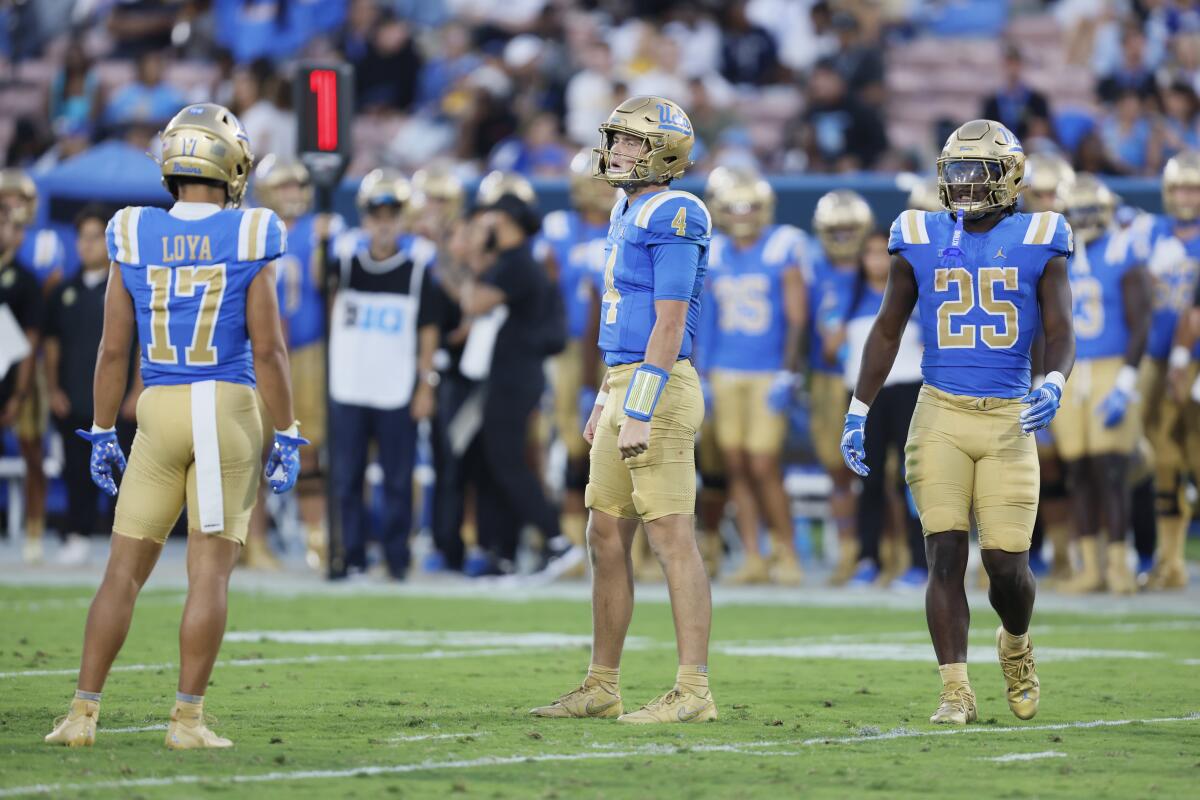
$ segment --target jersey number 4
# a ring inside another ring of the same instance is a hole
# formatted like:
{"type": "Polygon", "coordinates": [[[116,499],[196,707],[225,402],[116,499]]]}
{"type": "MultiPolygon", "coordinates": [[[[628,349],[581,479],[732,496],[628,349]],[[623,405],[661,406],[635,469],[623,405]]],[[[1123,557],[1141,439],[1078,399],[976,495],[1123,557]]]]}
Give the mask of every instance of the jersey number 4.
{"type": "Polygon", "coordinates": [[[185,363],[190,366],[206,366],[217,364],[217,352],[213,344],[216,321],[226,287],[226,269],[224,263],[201,267],[175,267],[151,266],[147,268],[147,279],[151,287],[150,317],[151,337],[147,358],[154,363],[174,365],[180,363],[176,347],[170,340],[170,302],[173,297],[194,299],[198,285],[203,285],[203,292],[196,314],[191,342],[185,348],[185,363]],[[170,290],[174,273],[174,293],[170,290]]]}
{"type": "Polygon", "coordinates": [[[939,293],[950,291],[952,285],[957,287],[958,299],[942,301],[937,310],[937,344],[939,349],[970,349],[976,346],[977,336],[990,349],[1004,349],[1012,347],[1017,340],[1019,331],[1017,307],[1010,301],[995,298],[997,283],[1005,290],[1014,291],[1019,289],[1017,268],[986,267],[978,270],[978,296],[972,274],[964,268],[938,268],[934,274],[934,290],[939,293]],[[967,315],[977,305],[988,315],[1003,317],[1003,324],[989,325],[978,325],[959,322],[957,331],[952,330],[954,318],[967,315]]]}

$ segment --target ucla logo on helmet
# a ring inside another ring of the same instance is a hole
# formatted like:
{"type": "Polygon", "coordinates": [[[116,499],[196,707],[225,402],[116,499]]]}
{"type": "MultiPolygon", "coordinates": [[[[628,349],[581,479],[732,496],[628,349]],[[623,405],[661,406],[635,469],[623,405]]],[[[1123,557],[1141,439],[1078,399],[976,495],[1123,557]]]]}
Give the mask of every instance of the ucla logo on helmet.
{"type": "Polygon", "coordinates": [[[691,135],[692,129],[689,120],[682,111],[667,104],[655,104],[658,112],[659,129],[670,130],[691,135]]]}
{"type": "Polygon", "coordinates": [[[205,113],[205,109],[201,106],[192,106],[187,109],[189,114],[196,115],[201,115],[205,113]]]}
{"type": "Polygon", "coordinates": [[[202,170],[198,167],[188,166],[177,162],[172,165],[174,173],[181,173],[198,175],[202,175],[202,170]]]}

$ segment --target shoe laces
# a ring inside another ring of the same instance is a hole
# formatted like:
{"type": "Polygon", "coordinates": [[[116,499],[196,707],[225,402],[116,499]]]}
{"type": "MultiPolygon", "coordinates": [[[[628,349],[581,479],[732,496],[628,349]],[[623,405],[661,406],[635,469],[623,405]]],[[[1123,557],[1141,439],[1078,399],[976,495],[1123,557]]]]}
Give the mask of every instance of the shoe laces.
{"type": "Polygon", "coordinates": [[[944,687],[940,695],[939,699],[941,706],[950,706],[958,710],[965,711],[973,698],[973,693],[968,684],[957,684],[944,687]]]}
{"type": "Polygon", "coordinates": [[[1013,684],[1014,688],[1027,689],[1032,686],[1032,679],[1035,669],[1035,662],[1031,648],[1027,647],[1023,652],[1016,654],[1005,654],[1001,659],[1001,667],[1006,678],[1013,684]]]}
{"type": "Polygon", "coordinates": [[[659,709],[676,701],[683,699],[683,694],[678,688],[673,689],[643,706],[643,710],[654,711],[659,709]]]}

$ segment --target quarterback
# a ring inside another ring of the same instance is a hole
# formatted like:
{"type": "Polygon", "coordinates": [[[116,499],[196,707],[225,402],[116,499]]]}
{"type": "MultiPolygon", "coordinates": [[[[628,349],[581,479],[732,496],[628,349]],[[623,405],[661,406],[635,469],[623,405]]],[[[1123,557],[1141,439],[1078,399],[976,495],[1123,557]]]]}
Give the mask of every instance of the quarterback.
{"type": "Polygon", "coordinates": [[[216,104],[197,104],[180,110],[161,133],[163,184],[177,201],[169,212],[155,207],[126,207],[108,223],[107,242],[112,263],[94,383],[95,416],[91,430],[78,432],[92,443],[91,478],[110,495],[118,496],[117,472],[123,470],[106,573],[89,610],[77,688],[68,713],[44,740],[68,746],[90,746],[94,741],[103,685],[128,632],[136,600],[186,502],[189,534],[187,552],[188,591],[180,631],[180,671],[176,701],[165,736],[168,749],[231,747],[204,724],[203,697],[225,630],[228,580],[244,542],[258,487],[262,429],[255,393],[256,383],[277,429],[267,468],[268,482],[277,494],[291,489],[298,476],[301,439],[293,415],[288,363],[276,297],[274,263],[286,250],[286,228],[268,209],[239,210],[252,160],[245,129],[231,112],[216,104]],[[145,389],[137,406],[137,432],[127,469],[113,426],[124,391],[133,336],[137,334],[145,389]]]}
{"type": "Polygon", "coordinates": [[[1033,432],[1051,423],[1074,361],[1071,297],[1066,260],[1073,248],[1071,228],[1058,212],[1019,213],[1014,209],[1022,186],[1025,157],[1019,141],[1003,126],[991,120],[974,120],[958,128],[948,139],[936,164],[944,214],[907,210],[892,224],[889,246],[893,261],[883,304],[865,344],[860,374],[845,422],[841,449],[848,467],[865,476],[863,437],[869,408],[889,372],[910,315],[918,305],[925,349],[922,362],[923,384],[906,443],[906,476],[925,532],[929,571],[925,612],[944,687],[933,723],[965,724],[977,719],[976,700],[968,680],[966,659],[969,615],[964,585],[970,516],[974,512],[985,569],[990,579],[989,599],[1003,622],[996,635],[1010,709],[1021,720],[1035,716],[1040,690],[1028,630],[1036,591],[1028,555],[1037,507],[1039,470],[1033,432]],[[1031,390],[1030,348],[1040,324],[1045,340],[1046,378],[1031,390]]]}
{"type": "Polygon", "coordinates": [[[676,104],[661,97],[637,96],[622,102],[600,127],[601,143],[593,152],[593,174],[626,192],[610,211],[599,341],[608,369],[583,434],[592,447],[585,503],[590,512],[586,537],[593,571],[593,659],[583,685],[531,713],[550,717],[614,717],[628,723],[697,722],[717,719],[717,710],[708,686],[707,655],[711,616],[710,584],[694,536],[695,482],[694,441],[705,412],[700,382],[691,358],[711,234],[711,219],[701,199],[668,186],[689,167],[694,136],[689,118],[676,104]],[[674,688],[636,711],[624,715],[617,670],[633,609],[632,541],[640,523],[666,575],[674,618],[680,664],[674,688]]]}

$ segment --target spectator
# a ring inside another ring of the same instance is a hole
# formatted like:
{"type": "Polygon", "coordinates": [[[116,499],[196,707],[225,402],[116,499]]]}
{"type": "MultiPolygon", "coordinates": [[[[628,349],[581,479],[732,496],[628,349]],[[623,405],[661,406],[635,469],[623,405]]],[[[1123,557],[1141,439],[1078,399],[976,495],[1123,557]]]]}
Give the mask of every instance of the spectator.
{"type": "MultiPolygon", "coordinates": [[[[725,131],[738,125],[738,118],[730,109],[716,99],[702,80],[694,79],[690,82],[691,100],[688,110],[697,142],[709,148],[715,147],[725,131]]],[[[693,159],[697,159],[697,153],[693,150],[693,159]]]]}
{"type": "Polygon", "coordinates": [[[49,88],[48,109],[51,126],[57,131],[66,128],[77,129],[79,125],[90,126],[99,115],[99,81],[85,52],[82,40],[75,39],[68,42],[63,64],[54,77],[49,88]]]}
{"type": "Polygon", "coordinates": [[[670,11],[672,19],[663,26],[664,33],[676,42],[682,54],[681,71],[684,76],[690,79],[707,77],[717,72],[720,67],[723,33],[712,14],[697,4],[678,4],[670,11]]]}
{"type": "Polygon", "coordinates": [[[458,158],[484,163],[497,144],[514,133],[517,128],[517,118],[507,102],[506,82],[501,75],[480,70],[471,76],[472,86],[468,95],[469,101],[459,125],[457,152],[458,158]],[[489,84],[481,85],[486,78],[489,84]]]}
{"type": "Polygon", "coordinates": [[[882,105],[886,98],[883,85],[884,69],[880,42],[868,40],[857,18],[849,12],[839,12],[833,15],[832,26],[837,37],[839,48],[830,60],[845,82],[849,94],[861,103],[871,106],[882,105]]]}
{"type": "Polygon", "coordinates": [[[135,80],[115,92],[105,111],[105,120],[108,125],[116,127],[139,123],[154,126],[167,121],[186,104],[183,94],[164,80],[165,58],[161,51],[147,50],[140,54],[137,61],[135,80]]]}
{"type": "Polygon", "coordinates": [[[282,160],[294,159],[296,148],[296,124],[294,115],[284,111],[272,99],[280,93],[280,82],[274,73],[272,65],[264,59],[259,59],[248,67],[235,68],[233,79],[233,110],[245,128],[249,139],[253,143],[256,160],[260,161],[265,156],[272,153],[282,160]]]}
{"type": "MultiPolygon", "coordinates": [[[[88,206],[75,218],[76,246],[82,269],[74,278],[56,287],[49,299],[45,316],[44,335],[45,371],[51,412],[62,441],[64,461],[62,471],[68,498],[63,548],[59,556],[60,563],[78,565],[86,562],[90,551],[89,536],[97,531],[99,488],[93,483],[90,473],[91,445],[73,432],[79,428],[90,429],[93,418],[93,383],[98,343],[103,329],[104,305],[110,264],[105,239],[108,216],[101,207],[88,206]]],[[[135,372],[118,419],[118,434],[126,453],[131,446],[136,422],[136,401],[141,388],[135,372]]],[[[131,359],[131,371],[135,371],[138,359],[131,359]]]]}
{"type": "Polygon", "coordinates": [[[172,45],[171,36],[177,20],[188,0],[120,0],[111,4],[112,10],[108,20],[108,32],[113,40],[113,50],[125,58],[138,58],[146,53],[163,51],[172,45]]]}
{"type": "Polygon", "coordinates": [[[383,476],[382,542],[388,575],[402,581],[409,565],[408,538],[412,528],[413,475],[417,438],[417,423],[434,412],[433,356],[438,336],[432,285],[427,274],[435,251],[430,242],[402,232],[411,191],[406,179],[392,170],[377,170],[362,180],[357,200],[367,240],[354,252],[342,254],[330,327],[331,475],[348,571],[365,573],[368,520],[364,506],[364,484],[369,444],[375,440],[383,476]]]}
{"type": "Polygon", "coordinates": [[[565,91],[566,119],[566,130],[569,137],[576,145],[591,144],[597,140],[598,127],[620,100],[615,100],[612,55],[608,44],[601,40],[588,44],[579,55],[582,68],[568,80],[565,91]]]}
{"type": "Polygon", "coordinates": [[[467,455],[477,489],[479,540],[493,561],[488,571],[497,575],[513,571],[519,533],[526,522],[538,528],[547,542],[562,543],[558,512],[547,498],[537,474],[523,456],[532,417],[545,386],[543,363],[555,335],[560,341],[566,332],[548,330],[548,305],[558,292],[532,254],[529,241],[540,228],[540,220],[531,205],[507,193],[479,215],[474,240],[476,280],[463,286],[460,303],[463,314],[475,319],[464,357],[463,372],[469,372],[470,353],[478,337],[492,337],[491,357],[484,369],[487,385],[480,430],[467,455]]]}
{"type": "Polygon", "coordinates": [[[647,63],[648,69],[630,77],[628,84],[629,95],[655,95],[665,97],[686,107],[690,104],[690,94],[687,82],[680,71],[680,48],[674,39],[647,30],[642,41],[642,57],[647,63]]]}
{"type": "Polygon", "coordinates": [[[849,171],[872,168],[888,145],[882,118],[877,110],[864,106],[848,95],[843,77],[831,62],[821,62],[814,69],[809,82],[809,105],[803,114],[800,133],[802,146],[806,153],[810,170],[816,172],[849,171]]]}
{"type": "Polygon", "coordinates": [[[1097,84],[1097,94],[1102,101],[1109,103],[1117,102],[1120,95],[1126,91],[1131,91],[1141,98],[1148,98],[1155,91],[1155,83],[1152,70],[1147,66],[1145,57],[1146,39],[1142,30],[1137,24],[1130,23],[1123,30],[1121,40],[1121,62],[1097,84]]]}
{"type": "Polygon", "coordinates": [[[481,58],[471,50],[470,31],[465,25],[455,21],[447,24],[440,29],[436,38],[437,46],[432,49],[432,57],[428,59],[421,71],[418,92],[418,103],[422,110],[437,112],[442,110],[445,99],[463,78],[471,73],[481,62],[481,58]]]}
{"type": "Polygon", "coordinates": [[[552,176],[564,174],[572,154],[563,143],[558,118],[551,113],[543,112],[534,117],[526,126],[525,132],[519,137],[511,137],[497,144],[489,159],[489,169],[520,173],[527,176],[547,175],[552,176]]]}
{"type": "Polygon", "coordinates": [[[723,21],[723,37],[721,49],[721,75],[732,84],[744,84],[757,86],[777,82],[780,77],[780,67],[775,41],[766,29],[751,22],[747,17],[746,1],[740,0],[725,9],[723,21]]]}
{"type": "Polygon", "coordinates": [[[1004,83],[999,90],[984,102],[982,117],[1001,122],[1023,142],[1030,137],[1044,137],[1050,135],[1050,108],[1045,95],[1029,86],[1022,78],[1023,64],[1020,49],[1011,45],[1006,49],[1003,63],[1004,83]]]}
{"type": "Polygon", "coordinates": [[[1200,109],[1196,94],[1187,83],[1178,82],[1169,86],[1161,92],[1162,113],[1152,150],[1151,163],[1162,164],[1181,151],[1200,148],[1200,133],[1197,129],[1197,114],[1200,109]]]}
{"type": "Polygon", "coordinates": [[[1111,171],[1126,175],[1149,174],[1155,172],[1155,165],[1149,164],[1150,147],[1153,130],[1151,122],[1145,113],[1144,104],[1138,91],[1132,88],[1126,88],[1118,95],[1110,113],[1100,121],[1099,130],[1111,171]]]}
{"type": "Polygon", "coordinates": [[[386,111],[407,111],[414,102],[421,69],[421,60],[408,23],[385,16],[371,34],[365,52],[354,64],[356,69],[356,100],[359,110],[386,111]]]}

